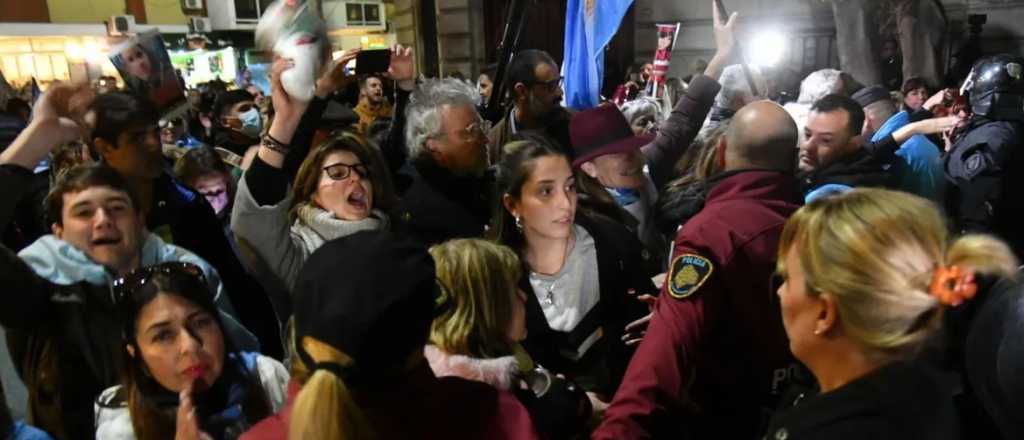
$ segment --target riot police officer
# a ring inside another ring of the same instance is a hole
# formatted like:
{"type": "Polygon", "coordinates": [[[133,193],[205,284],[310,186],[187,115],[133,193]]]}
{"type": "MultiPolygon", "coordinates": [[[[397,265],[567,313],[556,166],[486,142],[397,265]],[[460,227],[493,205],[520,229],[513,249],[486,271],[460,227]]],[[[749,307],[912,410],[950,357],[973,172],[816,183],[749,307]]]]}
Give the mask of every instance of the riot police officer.
{"type": "Polygon", "coordinates": [[[1005,54],[982,58],[973,67],[961,90],[961,94],[967,93],[972,115],[943,160],[948,187],[946,207],[956,233],[978,232],[994,234],[1008,242],[1018,256],[1024,256],[1024,207],[1011,198],[1024,187],[1024,158],[1020,145],[1024,135],[1024,58],[1005,54]]]}

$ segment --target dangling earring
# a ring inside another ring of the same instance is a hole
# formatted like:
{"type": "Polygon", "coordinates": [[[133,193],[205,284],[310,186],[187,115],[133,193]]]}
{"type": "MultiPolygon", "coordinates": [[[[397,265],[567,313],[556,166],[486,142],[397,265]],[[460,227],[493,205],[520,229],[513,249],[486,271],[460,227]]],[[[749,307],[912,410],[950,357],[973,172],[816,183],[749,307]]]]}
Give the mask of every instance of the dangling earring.
{"type": "Polygon", "coordinates": [[[523,227],[522,223],[521,218],[520,216],[515,216],[515,225],[518,231],[521,233],[523,232],[523,227]]]}

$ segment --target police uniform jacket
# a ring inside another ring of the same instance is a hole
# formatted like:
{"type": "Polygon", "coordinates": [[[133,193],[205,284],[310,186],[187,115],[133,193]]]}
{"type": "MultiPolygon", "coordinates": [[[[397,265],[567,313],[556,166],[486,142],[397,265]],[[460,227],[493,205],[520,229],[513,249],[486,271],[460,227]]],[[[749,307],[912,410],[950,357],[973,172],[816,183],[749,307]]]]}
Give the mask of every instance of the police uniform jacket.
{"type": "Polygon", "coordinates": [[[606,217],[583,211],[576,214],[576,223],[593,236],[597,260],[600,291],[599,302],[570,333],[550,329],[538,298],[529,282],[529,268],[524,267],[520,288],[527,292],[526,321],[528,334],[523,346],[535,362],[553,372],[563,374],[580,384],[583,389],[608,396],[614,395],[634,350],[626,345],[621,339],[628,324],[647,315],[648,307],[635,298],[642,294],[654,294],[656,290],[651,280],[654,273],[650,255],[631,231],[606,217]],[[582,342],[596,332],[601,332],[601,338],[577,361],[564,356],[562,352],[575,352],[582,342]]]}
{"type": "Polygon", "coordinates": [[[685,432],[694,438],[755,438],[768,419],[766,410],[775,407],[792,363],[776,297],[770,281],[774,273],[778,243],[785,221],[800,205],[794,176],[776,171],[748,170],[732,172],[709,191],[705,208],[682,227],[675,241],[670,269],[644,340],[636,351],[620,387],[593,439],[683,438],[685,432]]]}
{"type": "Polygon", "coordinates": [[[973,121],[963,136],[951,147],[944,160],[944,169],[947,181],[946,209],[958,233],[992,233],[1007,241],[1018,256],[1024,256],[1024,209],[1019,200],[1019,192],[1024,186],[1024,152],[1022,142],[1024,138],[1024,123],[1008,121],[991,121],[978,119],[973,121]]]}
{"type": "Polygon", "coordinates": [[[836,440],[850,439],[953,440],[964,438],[953,397],[957,382],[920,362],[900,362],[892,363],[825,394],[796,391],[787,394],[786,401],[776,414],[764,436],[764,440],[803,440],[807,439],[836,440]]]}

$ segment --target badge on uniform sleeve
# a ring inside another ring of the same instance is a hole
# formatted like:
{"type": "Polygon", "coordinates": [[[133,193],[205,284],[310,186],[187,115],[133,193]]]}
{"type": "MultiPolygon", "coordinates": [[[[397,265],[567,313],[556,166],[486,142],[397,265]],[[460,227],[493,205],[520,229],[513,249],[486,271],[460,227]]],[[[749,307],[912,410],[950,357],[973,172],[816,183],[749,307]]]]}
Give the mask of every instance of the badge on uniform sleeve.
{"type": "Polygon", "coordinates": [[[673,298],[680,299],[686,298],[699,289],[708,278],[713,271],[713,266],[710,260],[698,255],[692,254],[682,254],[674,259],[670,267],[668,292],[673,298]]]}

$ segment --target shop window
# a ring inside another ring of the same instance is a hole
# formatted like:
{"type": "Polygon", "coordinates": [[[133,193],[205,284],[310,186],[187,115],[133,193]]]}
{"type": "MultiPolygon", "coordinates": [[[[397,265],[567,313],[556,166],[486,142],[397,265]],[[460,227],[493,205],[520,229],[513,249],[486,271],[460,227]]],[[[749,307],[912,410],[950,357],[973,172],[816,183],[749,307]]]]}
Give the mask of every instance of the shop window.
{"type": "Polygon", "coordinates": [[[235,7],[236,19],[239,22],[253,22],[259,20],[263,12],[267,10],[274,1],[275,0],[234,0],[235,7]]]}

